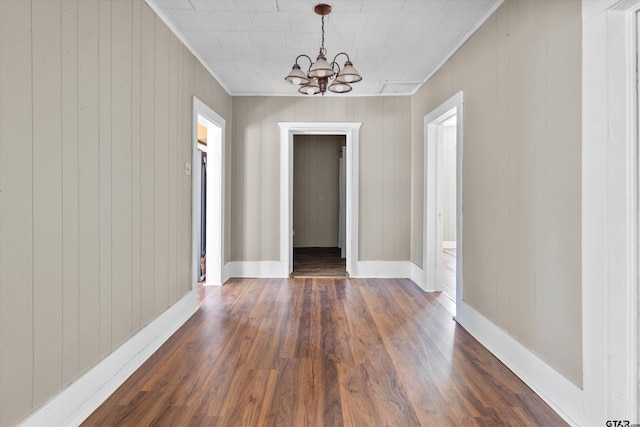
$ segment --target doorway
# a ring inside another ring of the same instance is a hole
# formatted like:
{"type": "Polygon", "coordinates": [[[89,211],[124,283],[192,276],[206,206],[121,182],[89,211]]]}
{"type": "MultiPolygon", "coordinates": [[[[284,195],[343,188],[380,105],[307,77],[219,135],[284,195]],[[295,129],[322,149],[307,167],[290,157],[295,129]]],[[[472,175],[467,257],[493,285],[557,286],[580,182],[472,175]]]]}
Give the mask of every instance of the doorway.
{"type": "Polygon", "coordinates": [[[197,290],[199,284],[204,285],[222,285],[222,268],[224,257],[223,239],[224,209],[224,156],[225,120],[197,98],[193,96],[193,117],[192,130],[193,140],[191,165],[185,165],[185,173],[192,173],[192,289],[197,290]]]}
{"type": "Polygon", "coordinates": [[[462,176],[463,132],[463,96],[461,91],[425,117],[424,124],[425,128],[424,153],[425,170],[424,175],[424,258],[425,288],[429,291],[444,292],[457,306],[463,297],[462,264],[463,257],[462,232],[463,221],[462,214],[462,176]]]}
{"type": "Polygon", "coordinates": [[[345,211],[344,238],[343,244],[345,249],[346,271],[349,276],[357,278],[358,240],[358,164],[359,130],[362,123],[336,122],[280,122],[281,134],[281,221],[280,225],[281,241],[281,267],[283,271],[283,277],[289,277],[293,271],[293,239],[294,235],[293,222],[293,193],[294,135],[343,135],[345,139],[345,211]]]}
{"type": "Polygon", "coordinates": [[[346,201],[345,159],[346,155],[346,139],[344,135],[294,135],[293,158],[293,268],[292,277],[318,276],[335,277],[347,277],[346,260],[345,235],[346,209],[344,205],[346,201]]]}

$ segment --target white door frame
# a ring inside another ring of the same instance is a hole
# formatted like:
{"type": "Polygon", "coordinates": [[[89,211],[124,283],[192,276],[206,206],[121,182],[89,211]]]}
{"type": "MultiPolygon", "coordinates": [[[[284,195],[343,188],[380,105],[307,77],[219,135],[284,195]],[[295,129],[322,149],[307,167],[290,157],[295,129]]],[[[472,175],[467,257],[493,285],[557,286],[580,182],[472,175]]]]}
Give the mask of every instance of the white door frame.
{"type": "Polygon", "coordinates": [[[206,274],[205,285],[222,285],[222,269],[224,258],[223,232],[224,228],[224,182],[225,170],[224,166],[225,150],[225,120],[204,103],[194,96],[192,114],[192,242],[192,266],[191,270],[192,284],[192,289],[197,289],[198,277],[198,269],[200,261],[199,248],[199,241],[201,222],[200,216],[201,196],[201,168],[195,165],[200,165],[200,152],[198,148],[198,121],[204,121],[212,135],[207,137],[207,163],[208,167],[207,180],[207,201],[206,218],[207,222],[206,235],[206,274]]]}
{"type": "Polygon", "coordinates": [[[638,316],[640,299],[638,293],[638,123],[636,70],[637,36],[636,13],[640,8],[640,0],[608,0],[597,2],[582,0],[582,7],[582,255],[582,315],[584,411],[583,415],[585,424],[592,420],[631,419],[631,423],[640,422],[639,385],[639,357],[638,316]]]}
{"type": "Polygon", "coordinates": [[[463,290],[462,270],[463,254],[463,181],[462,177],[463,159],[463,92],[462,90],[424,117],[424,188],[423,265],[425,277],[425,291],[441,291],[440,276],[440,268],[442,261],[442,223],[439,213],[441,211],[439,193],[440,189],[439,176],[439,171],[442,166],[440,153],[442,146],[442,123],[453,115],[452,109],[457,117],[456,130],[456,245],[456,307],[461,302],[463,290]]]}
{"type": "Polygon", "coordinates": [[[288,277],[293,270],[293,145],[294,135],[344,135],[346,139],[347,160],[346,165],[346,271],[353,277],[356,273],[354,269],[358,259],[358,175],[359,131],[362,123],[358,122],[279,122],[281,133],[281,222],[280,226],[281,244],[281,252],[280,259],[285,269],[284,276],[288,277]]]}

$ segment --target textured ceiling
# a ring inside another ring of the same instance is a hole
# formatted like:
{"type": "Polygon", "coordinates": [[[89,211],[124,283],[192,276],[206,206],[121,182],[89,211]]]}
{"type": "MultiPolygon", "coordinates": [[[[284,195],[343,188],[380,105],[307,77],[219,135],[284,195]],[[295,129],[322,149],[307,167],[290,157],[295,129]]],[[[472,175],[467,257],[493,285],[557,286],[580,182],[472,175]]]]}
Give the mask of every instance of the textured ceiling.
{"type": "MultiPolygon", "coordinates": [[[[321,18],[312,11],[317,0],[145,0],[160,15],[232,95],[293,95],[297,88],[284,81],[298,54],[305,54],[315,59],[320,45],[321,33],[321,18]]],[[[328,2],[334,9],[325,19],[325,45],[329,62],[338,52],[346,52],[355,66],[363,77],[363,81],[353,85],[351,95],[410,94],[443,63],[498,6],[503,0],[334,0],[328,2]]],[[[301,62],[303,71],[309,66],[301,62]]],[[[344,56],[338,61],[342,67],[344,56]]]]}

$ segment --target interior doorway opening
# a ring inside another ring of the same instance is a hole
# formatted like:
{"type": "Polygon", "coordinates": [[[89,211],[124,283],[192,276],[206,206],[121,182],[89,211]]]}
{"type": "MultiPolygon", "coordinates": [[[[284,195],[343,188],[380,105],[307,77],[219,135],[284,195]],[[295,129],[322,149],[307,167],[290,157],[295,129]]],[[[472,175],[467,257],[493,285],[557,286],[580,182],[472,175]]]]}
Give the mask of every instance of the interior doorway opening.
{"type": "Polygon", "coordinates": [[[440,166],[438,170],[438,195],[440,208],[438,214],[441,231],[442,247],[439,279],[441,291],[455,303],[456,295],[456,226],[457,220],[456,198],[457,132],[457,109],[455,108],[447,112],[452,115],[442,122],[437,143],[439,147],[438,153],[440,166]]]}
{"type": "Polygon", "coordinates": [[[424,163],[425,167],[424,176],[424,256],[425,290],[442,292],[448,296],[457,308],[463,297],[462,263],[463,259],[463,213],[462,198],[463,134],[463,93],[459,92],[425,117],[424,163]]]}
{"type": "Polygon", "coordinates": [[[185,173],[192,173],[192,287],[195,291],[200,285],[222,285],[222,269],[224,257],[223,243],[224,205],[224,156],[225,120],[197,98],[193,97],[193,123],[192,130],[193,140],[191,165],[185,165],[185,173]]]}
{"type": "Polygon", "coordinates": [[[357,277],[358,247],[358,174],[359,130],[361,126],[361,122],[278,122],[281,129],[281,221],[280,225],[281,245],[281,253],[280,258],[283,277],[289,277],[293,271],[293,239],[294,235],[293,222],[293,193],[294,135],[343,135],[346,141],[345,156],[345,211],[345,237],[344,242],[346,262],[346,271],[349,276],[357,277]]]}
{"type": "Polygon", "coordinates": [[[293,266],[292,277],[318,276],[333,277],[346,277],[346,162],[346,135],[295,135],[293,145],[293,266]]]}

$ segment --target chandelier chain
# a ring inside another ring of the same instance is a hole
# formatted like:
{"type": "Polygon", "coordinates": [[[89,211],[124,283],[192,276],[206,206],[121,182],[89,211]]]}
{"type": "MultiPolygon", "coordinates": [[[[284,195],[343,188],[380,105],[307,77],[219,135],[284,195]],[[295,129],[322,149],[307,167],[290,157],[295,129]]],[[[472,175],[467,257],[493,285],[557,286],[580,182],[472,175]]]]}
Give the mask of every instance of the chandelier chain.
{"type": "Polygon", "coordinates": [[[322,35],[321,46],[323,52],[324,50],[325,37],[324,22],[324,15],[322,15],[321,20],[322,24],[321,25],[322,35]]]}

